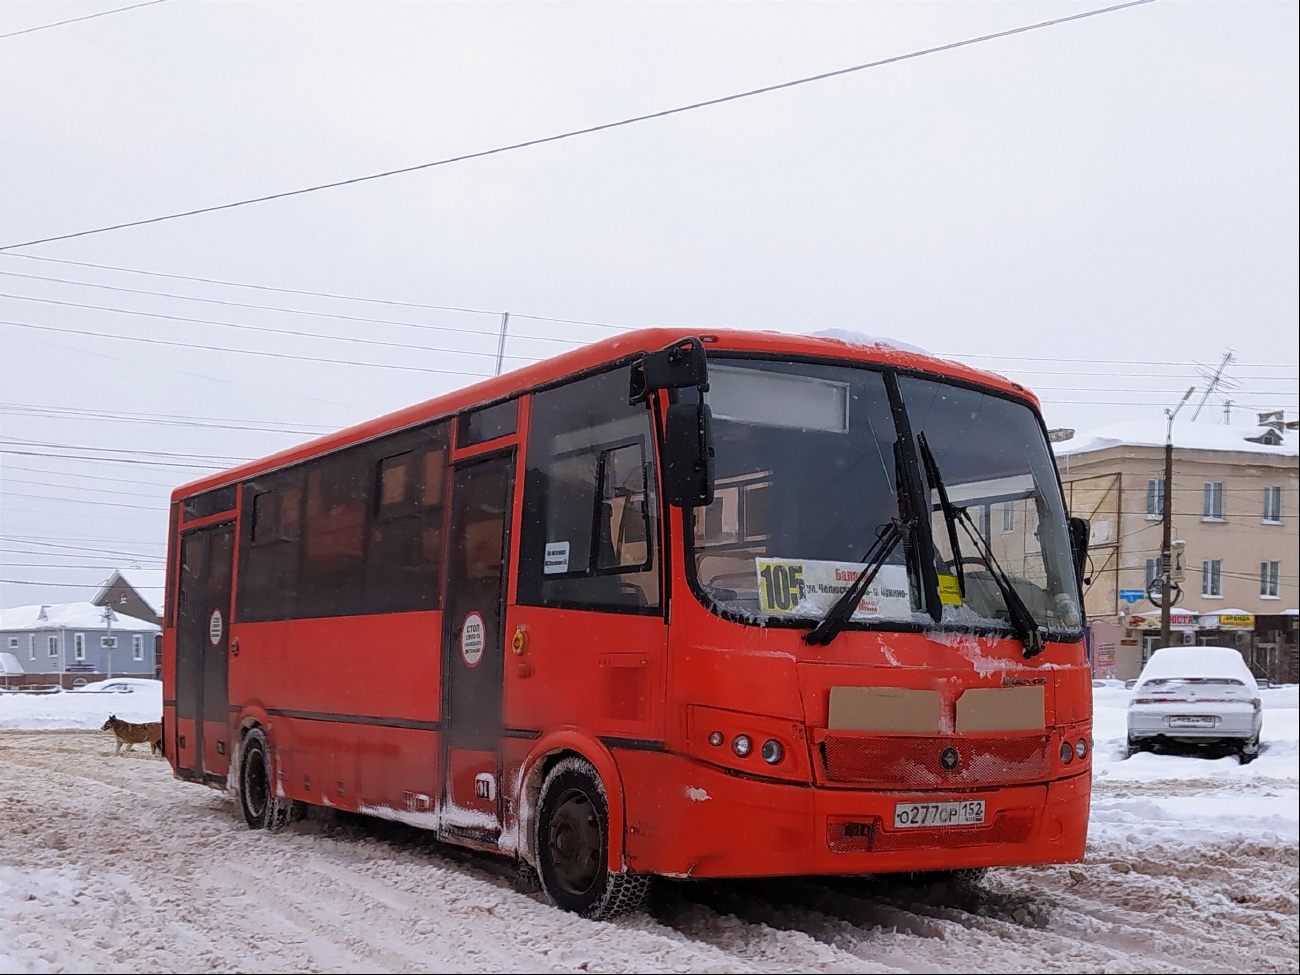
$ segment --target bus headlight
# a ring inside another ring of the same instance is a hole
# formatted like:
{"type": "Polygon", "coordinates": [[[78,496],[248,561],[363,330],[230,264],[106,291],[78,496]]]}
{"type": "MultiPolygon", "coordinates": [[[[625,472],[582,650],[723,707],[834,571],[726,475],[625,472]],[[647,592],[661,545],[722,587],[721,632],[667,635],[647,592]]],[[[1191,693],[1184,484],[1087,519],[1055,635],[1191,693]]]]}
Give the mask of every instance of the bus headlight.
{"type": "Polygon", "coordinates": [[[1066,740],[1062,740],[1060,748],[1060,759],[1063,764],[1070,764],[1074,757],[1074,747],[1066,740]]]}
{"type": "Polygon", "coordinates": [[[761,751],[761,757],[768,765],[777,765],[784,759],[784,749],[780,742],[774,739],[768,739],[763,745],[761,751]]]}
{"type": "Polygon", "coordinates": [[[1087,756],[1089,748],[1087,740],[1083,738],[1080,738],[1075,745],[1075,752],[1078,758],[1081,760],[1087,756]]]}
{"type": "Polygon", "coordinates": [[[710,745],[716,747],[721,745],[724,740],[723,734],[719,731],[714,731],[709,734],[707,741],[710,745]]]}
{"type": "Polygon", "coordinates": [[[752,742],[749,736],[744,734],[739,734],[732,739],[732,749],[734,754],[742,758],[746,757],[752,750],[752,742]]]}

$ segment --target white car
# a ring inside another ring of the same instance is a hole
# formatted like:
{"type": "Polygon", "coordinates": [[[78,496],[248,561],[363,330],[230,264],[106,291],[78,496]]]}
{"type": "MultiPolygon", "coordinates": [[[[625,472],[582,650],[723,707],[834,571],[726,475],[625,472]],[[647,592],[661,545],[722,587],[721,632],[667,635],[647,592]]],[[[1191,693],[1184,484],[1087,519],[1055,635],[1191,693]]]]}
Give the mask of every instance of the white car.
{"type": "Polygon", "coordinates": [[[1170,744],[1210,746],[1235,750],[1244,764],[1258,755],[1263,710],[1256,681],[1237,650],[1219,647],[1174,647],[1155,650],[1138,679],[1127,712],[1128,753],[1170,744]]]}
{"type": "Polygon", "coordinates": [[[159,687],[161,682],[153,679],[137,678],[112,678],[107,680],[88,682],[83,686],[74,688],[75,692],[86,693],[132,693],[141,692],[159,687]]]}

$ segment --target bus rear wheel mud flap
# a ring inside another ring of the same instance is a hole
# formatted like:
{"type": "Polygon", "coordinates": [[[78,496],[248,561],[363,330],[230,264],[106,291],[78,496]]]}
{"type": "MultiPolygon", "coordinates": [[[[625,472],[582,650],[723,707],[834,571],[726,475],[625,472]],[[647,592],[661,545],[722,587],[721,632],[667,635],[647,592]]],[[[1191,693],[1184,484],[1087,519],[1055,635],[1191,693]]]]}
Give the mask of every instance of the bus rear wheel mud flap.
{"type": "Polygon", "coordinates": [[[574,756],[562,760],[547,774],[541,790],[535,837],[538,872],[543,892],[554,905],[590,919],[604,919],[637,910],[644,902],[649,886],[649,876],[609,870],[609,816],[605,789],[595,768],[584,759],[574,756]]]}
{"type": "Polygon", "coordinates": [[[247,825],[252,829],[278,830],[288,823],[294,804],[288,799],[275,795],[275,781],[267,737],[261,728],[253,728],[245,737],[241,750],[239,782],[239,804],[247,825]]]}

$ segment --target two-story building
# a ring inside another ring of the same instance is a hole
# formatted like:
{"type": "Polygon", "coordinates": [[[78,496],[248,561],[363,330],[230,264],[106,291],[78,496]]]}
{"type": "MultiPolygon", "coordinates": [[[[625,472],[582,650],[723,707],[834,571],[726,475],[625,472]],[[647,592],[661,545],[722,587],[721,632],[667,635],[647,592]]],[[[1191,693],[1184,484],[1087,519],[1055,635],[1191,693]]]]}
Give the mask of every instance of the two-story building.
{"type": "MultiPolygon", "coordinates": [[[[161,628],[155,623],[118,614],[109,607],[101,607],[89,602],[22,606],[0,611],[0,649],[12,657],[22,669],[21,684],[60,684],[66,687],[111,676],[155,677],[154,645],[161,628]]],[[[16,674],[6,674],[9,683],[18,683],[16,674]]]]}
{"type": "Polygon", "coordinates": [[[1084,602],[1091,622],[1094,666],[1097,675],[1133,678],[1159,643],[1160,611],[1145,595],[1149,585],[1160,573],[1164,505],[1170,504],[1173,541],[1178,542],[1181,598],[1172,619],[1176,642],[1238,647],[1256,674],[1277,681],[1297,681],[1297,608],[1300,603],[1300,440],[1294,427],[1275,414],[1258,426],[1181,421],[1173,425],[1173,478],[1167,485],[1164,476],[1165,419],[1127,422],[1069,438],[1053,444],[1072,513],[1092,522],[1091,564],[1084,602]]]}

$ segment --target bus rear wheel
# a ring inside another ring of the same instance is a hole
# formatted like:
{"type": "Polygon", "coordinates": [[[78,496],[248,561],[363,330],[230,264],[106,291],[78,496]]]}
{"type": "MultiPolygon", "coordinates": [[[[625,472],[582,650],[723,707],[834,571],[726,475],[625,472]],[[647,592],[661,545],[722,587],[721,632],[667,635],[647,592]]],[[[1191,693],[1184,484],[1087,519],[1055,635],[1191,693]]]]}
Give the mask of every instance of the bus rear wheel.
{"type": "Polygon", "coordinates": [[[241,751],[239,802],[247,825],[252,829],[278,830],[286,824],[293,805],[289,800],[276,796],[269,747],[265,734],[261,728],[254,728],[245,737],[241,751]]]}
{"type": "Polygon", "coordinates": [[[644,902],[650,880],[647,876],[609,871],[609,815],[605,789],[595,768],[584,759],[575,756],[561,760],[546,776],[541,791],[535,838],[539,879],[544,893],[556,906],[591,919],[609,918],[638,909],[644,902]]]}

